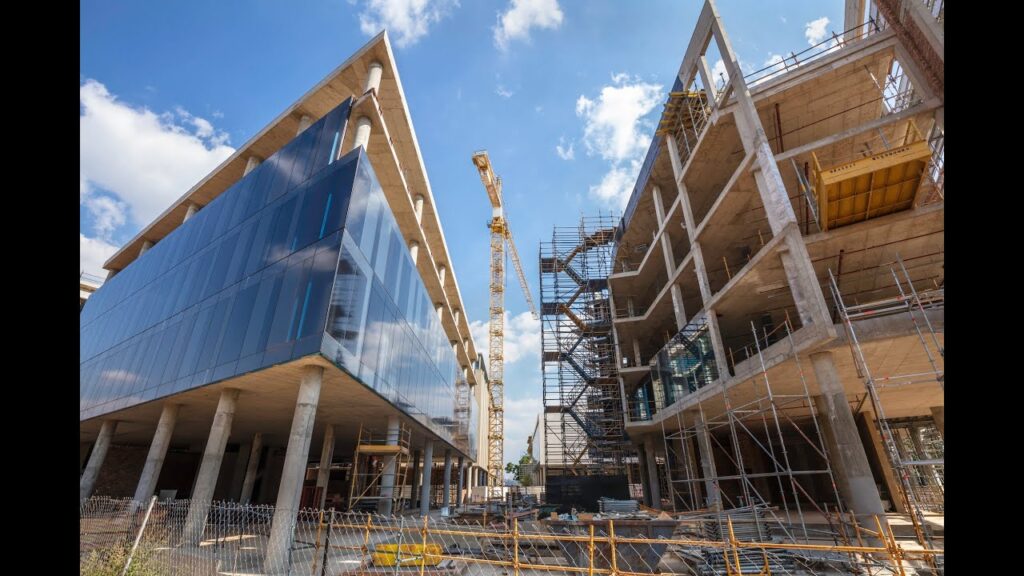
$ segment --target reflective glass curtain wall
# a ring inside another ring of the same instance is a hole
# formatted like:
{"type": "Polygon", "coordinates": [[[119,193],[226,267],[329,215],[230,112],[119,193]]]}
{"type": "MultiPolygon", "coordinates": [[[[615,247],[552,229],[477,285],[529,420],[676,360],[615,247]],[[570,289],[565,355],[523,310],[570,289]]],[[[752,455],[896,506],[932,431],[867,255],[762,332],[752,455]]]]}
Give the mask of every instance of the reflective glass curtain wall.
{"type": "Polygon", "coordinates": [[[450,441],[454,420],[454,384],[458,372],[455,357],[364,152],[360,149],[338,158],[351,103],[348,99],[258,166],[103,285],[91,297],[80,315],[80,416],[82,420],[312,354],[322,352],[379,394],[450,441]]]}

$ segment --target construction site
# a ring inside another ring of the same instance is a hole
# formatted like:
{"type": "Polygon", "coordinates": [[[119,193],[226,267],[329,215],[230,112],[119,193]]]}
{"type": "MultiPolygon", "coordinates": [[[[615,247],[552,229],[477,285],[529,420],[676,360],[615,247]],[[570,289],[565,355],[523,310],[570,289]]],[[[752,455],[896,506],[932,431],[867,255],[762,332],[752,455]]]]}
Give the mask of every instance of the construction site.
{"type": "Polygon", "coordinates": [[[525,274],[508,220],[502,183],[485,150],[470,158],[490,206],[487,353],[473,338],[387,35],[376,36],[106,261],[107,279],[81,276],[80,573],[86,574],[280,574],[441,576],[843,574],[944,575],[944,164],[943,3],[939,0],[844,0],[844,21],[822,41],[754,70],[742,65],[714,0],[704,0],[624,212],[589,213],[558,224],[538,246],[538,285],[525,274]],[[522,463],[529,490],[506,477],[505,388],[506,270],[510,262],[540,333],[542,411],[522,463]]]}

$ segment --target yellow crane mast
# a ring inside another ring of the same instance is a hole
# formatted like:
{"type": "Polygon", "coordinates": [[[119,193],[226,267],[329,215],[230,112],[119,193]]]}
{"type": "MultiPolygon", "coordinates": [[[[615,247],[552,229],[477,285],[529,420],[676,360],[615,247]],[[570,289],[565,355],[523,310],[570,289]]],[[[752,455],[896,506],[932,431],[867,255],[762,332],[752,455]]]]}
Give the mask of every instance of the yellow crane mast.
{"type": "Polygon", "coordinates": [[[504,213],[501,180],[494,174],[487,151],[478,151],[471,158],[478,171],[492,206],[492,217],[488,225],[491,235],[489,330],[488,366],[489,386],[488,473],[491,477],[488,497],[501,497],[504,473],[503,458],[504,391],[503,370],[505,265],[505,254],[506,244],[531,313],[535,319],[539,319],[512,237],[508,221],[504,213]]]}

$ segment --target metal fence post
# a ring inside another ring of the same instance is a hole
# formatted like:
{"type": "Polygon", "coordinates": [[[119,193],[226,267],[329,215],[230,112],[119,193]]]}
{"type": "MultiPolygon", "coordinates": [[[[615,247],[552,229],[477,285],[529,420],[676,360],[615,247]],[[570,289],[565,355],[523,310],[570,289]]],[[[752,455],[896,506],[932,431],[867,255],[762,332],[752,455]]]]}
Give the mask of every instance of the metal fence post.
{"type": "Polygon", "coordinates": [[[321,576],[327,576],[327,567],[329,558],[330,540],[334,522],[335,509],[333,507],[329,510],[330,514],[330,520],[329,518],[327,533],[325,537],[323,559],[321,571],[321,576]]]}
{"type": "Polygon", "coordinates": [[[519,557],[518,553],[519,549],[519,538],[518,519],[513,517],[513,560],[514,576],[519,576],[519,557]]]}
{"type": "Polygon", "coordinates": [[[615,540],[614,524],[613,520],[609,519],[609,540],[611,560],[611,565],[612,575],[614,576],[618,574],[617,563],[617,554],[615,540]]]}
{"type": "Polygon", "coordinates": [[[156,501],[156,496],[152,496],[149,503],[145,516],[134,541],[132,548],[129,554],[124,567],[121,573],[121,576],[125,576],[127,573],[135,553],[142,537],[143,532],[148,522],[153,507],[156,501]]]}
{"type": "Polygon", "coordinates": [[[590,523],[589,528],[588,555],[589,559],[588,568],[588,576],[593,576],[594,568],[594,525],[590,523]]]}
{"type": "Polygon", "coordinates": [[[420,576],[424,576],[426,563],[426,555],[428,536],[428,524],[429,516],[426,514],[423,518],[422,539],[421,559],[420,568],[420,576]]]}

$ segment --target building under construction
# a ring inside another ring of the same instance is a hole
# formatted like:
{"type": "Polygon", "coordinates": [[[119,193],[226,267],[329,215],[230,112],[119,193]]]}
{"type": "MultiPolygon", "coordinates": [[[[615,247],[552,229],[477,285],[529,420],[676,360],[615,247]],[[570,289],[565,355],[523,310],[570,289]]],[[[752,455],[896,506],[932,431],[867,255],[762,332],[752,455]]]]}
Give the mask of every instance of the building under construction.
{"type": "Polygon", "coordinates": [[[742,509],[785,540],[806,541],[811,531],[854,534],[843,525],[878,517],[925,548],[942,548],[944,395],[943,304],[944,253],[943,8],[941,0],[846,0],[843,26],[815,45],[751,72],[741,67],[713,1],[705,1],[622,220],[584,220],[578,228],[556,228],[552,242],[541,246],[546,475],[549,494],[554,476],[623,475],[641,485],[645,504],[653,508],[733,515],[742,509]],[[726,73],[711,76],[720,60],[726,73]]]}

